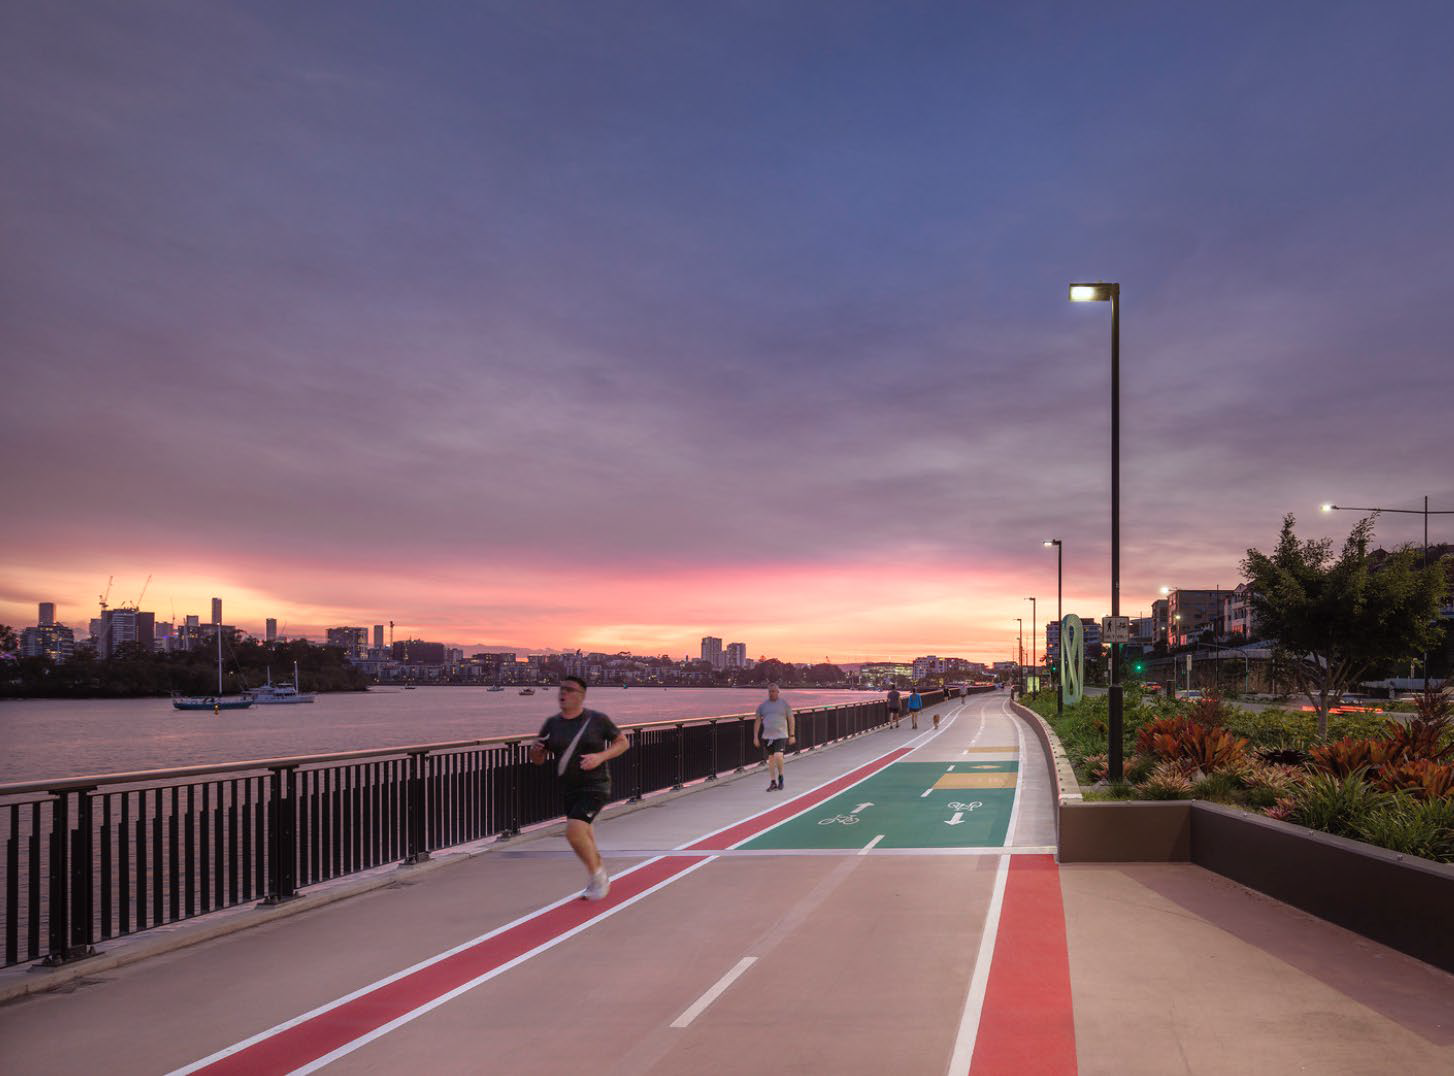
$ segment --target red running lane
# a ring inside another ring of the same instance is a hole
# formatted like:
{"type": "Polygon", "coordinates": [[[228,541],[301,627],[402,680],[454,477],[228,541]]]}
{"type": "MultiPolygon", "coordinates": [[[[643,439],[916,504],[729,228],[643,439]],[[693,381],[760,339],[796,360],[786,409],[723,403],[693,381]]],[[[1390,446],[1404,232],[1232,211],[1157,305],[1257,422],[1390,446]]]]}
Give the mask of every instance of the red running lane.
{"type": "MultiPolygon", "coordinates": [[[[211,1074],[267,1074],[292,1072],[429,1003],[604,916],[626,902],[702,863],[701,858],[676,856],[657,860],[613,880],[609,898],[600,902],[575,901],[543,910],[529,919],[446,958],[294,1025],[281,1029],[240,1050],[194,1071],[211,1074]]],[[[709,854],[732,847],[824,801],[904,756],[909,749],[900,748],[779,806],[691,844],[686,849],[709,854]]]]}
{"type": "Polygon", "coordinates": [[[1076,1076],[1077,1066],[1064,910],[1057,863],[1052,855],[1022,855],[1011,857],[992,963],[970,1072],[972,1076],[1076,1076]]]}

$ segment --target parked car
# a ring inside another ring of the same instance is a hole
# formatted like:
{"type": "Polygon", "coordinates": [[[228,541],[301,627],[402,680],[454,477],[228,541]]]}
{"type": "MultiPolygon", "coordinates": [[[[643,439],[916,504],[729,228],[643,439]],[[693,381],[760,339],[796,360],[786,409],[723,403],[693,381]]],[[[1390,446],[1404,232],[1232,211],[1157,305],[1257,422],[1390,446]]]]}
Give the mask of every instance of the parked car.
{"type": "Polygon", "coordinates": [[[1188,689],[1178,693],[1177,697],[1179,701],[1186,701],[1188,702],[1199,701],[1206,698],[1206,693],[1199,689],[1188,689]]]}

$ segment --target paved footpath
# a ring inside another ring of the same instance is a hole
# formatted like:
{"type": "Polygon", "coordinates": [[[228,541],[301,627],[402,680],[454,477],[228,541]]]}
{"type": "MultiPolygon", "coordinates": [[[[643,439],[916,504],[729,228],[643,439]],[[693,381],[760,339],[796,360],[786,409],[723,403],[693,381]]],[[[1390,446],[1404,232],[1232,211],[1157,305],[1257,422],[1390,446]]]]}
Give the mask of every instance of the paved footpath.
{"type": "Polygon", "coordinates": [[[761,771],[604,817],[597,829],[615,879],[609,899],[596,905],[576,899],[583,873],[558,835],[510,842],[427,874],[400,868],[397,885],[117,970],[63,993],[34,997],[0,1008],[0,1055],[5,1073],[171,1072],[510,1073],[1095,1073],[1454,1072],[1454,978],[1187,865],[1056,866],[1052,802],[1038,742],[995,694],[941,706],[942,730],[885,730],[788,760],[786,793],[766,793],[761,771]]]}

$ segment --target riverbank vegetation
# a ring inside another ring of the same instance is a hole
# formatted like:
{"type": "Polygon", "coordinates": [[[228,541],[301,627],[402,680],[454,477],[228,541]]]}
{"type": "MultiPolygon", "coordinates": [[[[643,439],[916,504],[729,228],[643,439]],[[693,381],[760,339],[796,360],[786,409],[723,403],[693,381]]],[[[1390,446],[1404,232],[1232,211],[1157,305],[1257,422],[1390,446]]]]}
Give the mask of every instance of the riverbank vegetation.
{"type": "MultiPolygon", "coordinates": [[[[217,662],[214,648],[172,653],[149,652],[135,646],[123,645],[113,657],[102,661],[85,647],[68,661],[56,664],[45,658],[20,658],[0,665],[0,698],[117,698],[216,693],[217,687],[217,662]]],[[[369,680],[347,662],[341,649],[296,641],[273,644],[245,641],[224,648],[223,693],[232,694],[263,684],[270,668],[274,680],[291,682],[295,660],[298,664],[302,691],[363,691],[369,680]]]]}

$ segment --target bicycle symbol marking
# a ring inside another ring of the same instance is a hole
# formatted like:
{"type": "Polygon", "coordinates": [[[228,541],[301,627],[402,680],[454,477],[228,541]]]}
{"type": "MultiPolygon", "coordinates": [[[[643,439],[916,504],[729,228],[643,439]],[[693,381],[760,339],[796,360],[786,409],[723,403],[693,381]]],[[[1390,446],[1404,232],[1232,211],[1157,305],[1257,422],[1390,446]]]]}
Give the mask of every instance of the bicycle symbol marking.
{"type": "Polygon", "coordinates": [[[858,816],[853,814],[836,816],[820,819],[817,823],[821,825],[841,824],[848,825],[857,824],[860,820],[858,816]]]}
{"type": "Polygon", "coordinates": [[[972,811],[984,805],[979,801],[975,801],[970,803],[951,802],[946,806],[950,810],[972,811]]]}

